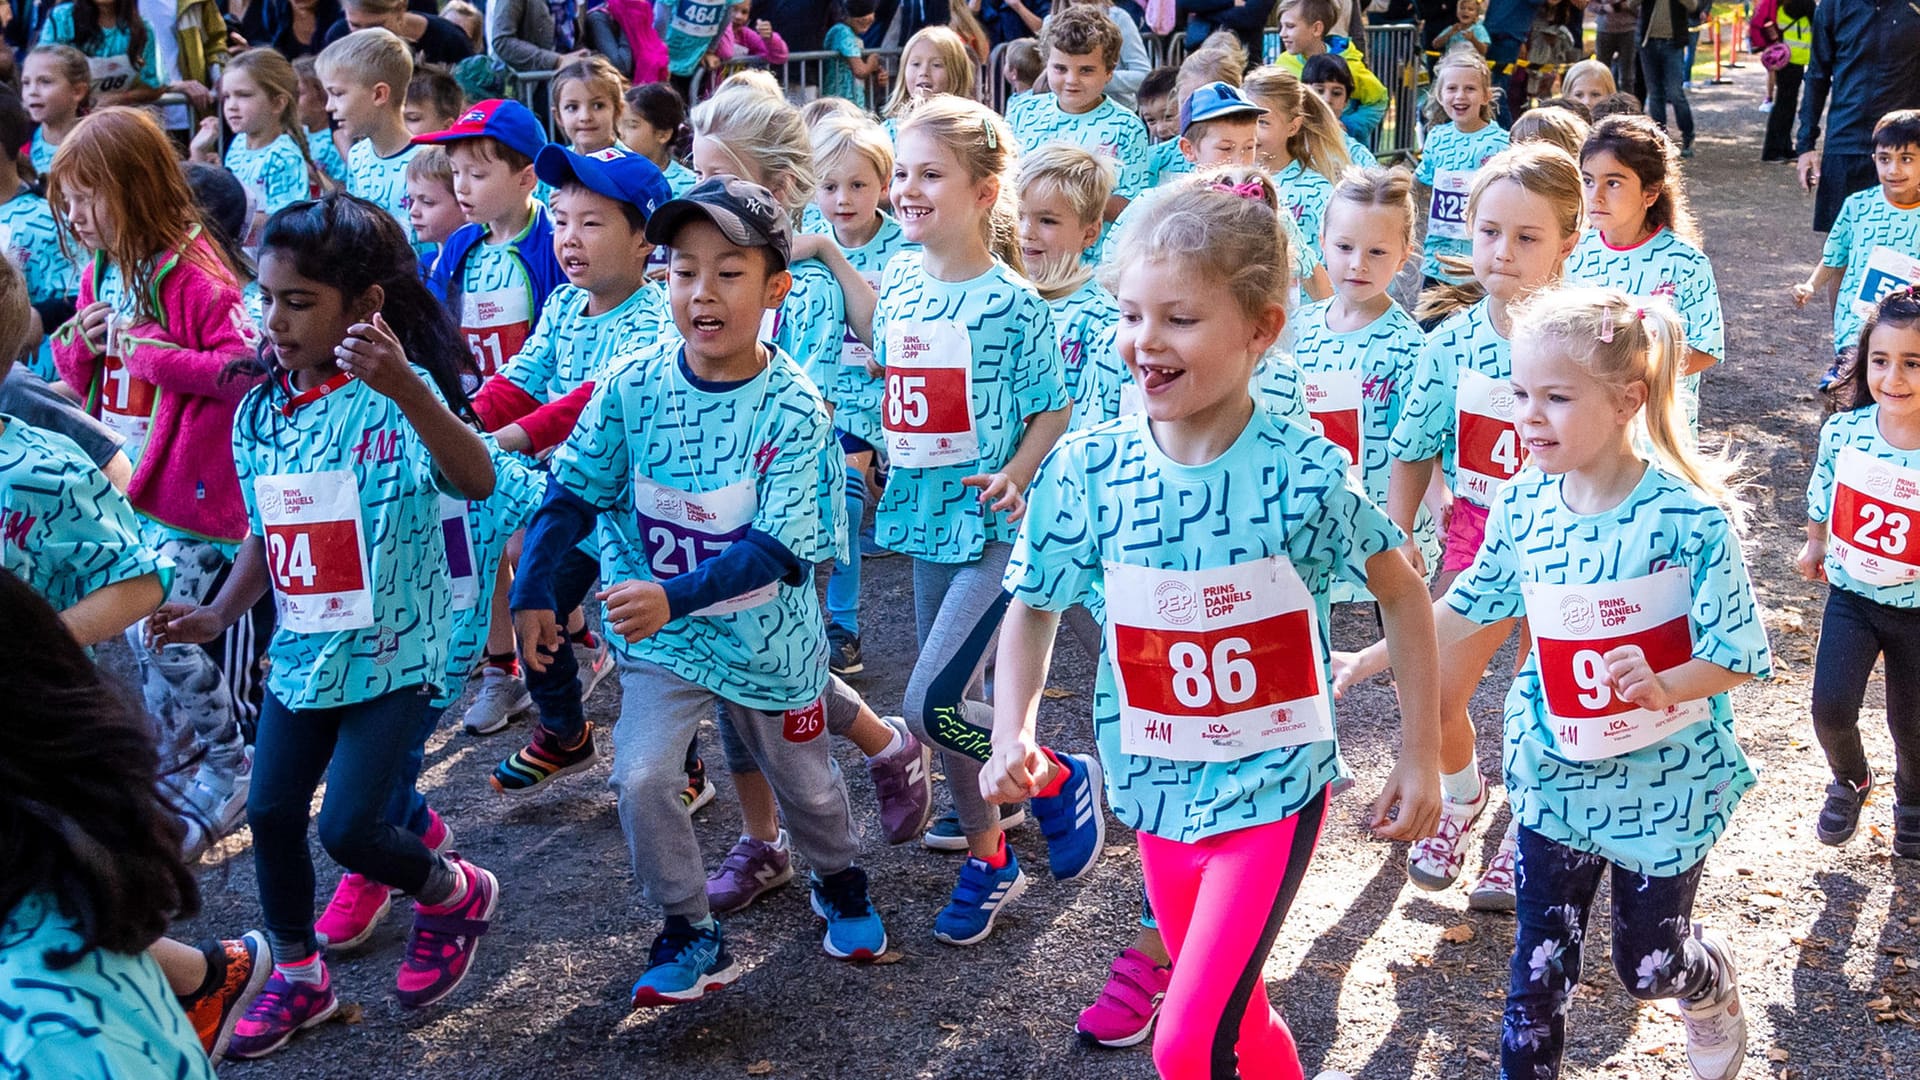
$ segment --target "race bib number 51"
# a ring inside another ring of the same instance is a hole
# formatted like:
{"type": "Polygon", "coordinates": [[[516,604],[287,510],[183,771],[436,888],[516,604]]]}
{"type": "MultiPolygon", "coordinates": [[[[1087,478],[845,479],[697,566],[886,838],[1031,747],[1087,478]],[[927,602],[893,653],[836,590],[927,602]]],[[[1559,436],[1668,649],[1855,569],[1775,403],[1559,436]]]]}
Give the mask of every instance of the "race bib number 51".
{"type": "Polygon", "coordinates": [[[1829,520],[1829,553],[1853,578],[1873,586],[1896,586],[1920,580],[1920,537],[1914,534],[1920,522],[1920,472],[1875,457],[1851,447],[1842,447],[1836,466],[1836,480],[1829,520]]]}

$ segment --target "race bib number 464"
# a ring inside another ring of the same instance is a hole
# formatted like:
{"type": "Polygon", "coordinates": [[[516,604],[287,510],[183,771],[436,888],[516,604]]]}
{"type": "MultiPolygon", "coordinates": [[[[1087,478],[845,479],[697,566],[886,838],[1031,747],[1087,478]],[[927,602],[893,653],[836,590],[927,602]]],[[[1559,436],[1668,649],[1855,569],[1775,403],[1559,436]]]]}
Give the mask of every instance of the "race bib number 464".
{"type": "Polygon", "coordinates": [[[1920,522],[1920,472],[1875,457],[1852,447],[1842,447],[1836,466],[1836,479],[1829,521],[1829,553],[1851,576],[1864,583],[1877,586],[1896,586],[1920,580],[1920,537],[1914,534],[1920,522]]]}

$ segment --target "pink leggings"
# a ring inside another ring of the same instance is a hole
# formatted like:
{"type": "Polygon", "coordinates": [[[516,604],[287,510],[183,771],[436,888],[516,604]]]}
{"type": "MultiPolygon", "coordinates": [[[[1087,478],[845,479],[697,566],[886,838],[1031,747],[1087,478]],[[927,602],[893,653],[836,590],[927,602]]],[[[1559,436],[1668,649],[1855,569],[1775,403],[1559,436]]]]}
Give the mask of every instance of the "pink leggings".
{"type": "Polygon", "coordinates": [[[1184,843],[1137,833],[1147,892],[1173,964],[1172,978],[1160,1012],[1152,1049],[1157,1070],[1165,1080],[1299,1080],[1304,1076],[1292,1035],[1267,998],[1262,969],[1298,890],[1321,831],[1326,798],[1323,791],[1291,818],[1184,843]]]}

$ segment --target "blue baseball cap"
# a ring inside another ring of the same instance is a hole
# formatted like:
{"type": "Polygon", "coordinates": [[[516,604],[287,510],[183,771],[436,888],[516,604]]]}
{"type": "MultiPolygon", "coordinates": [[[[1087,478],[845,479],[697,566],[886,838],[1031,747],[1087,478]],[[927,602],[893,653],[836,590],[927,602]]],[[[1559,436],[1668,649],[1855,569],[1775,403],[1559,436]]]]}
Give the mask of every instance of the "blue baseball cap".
{"type": "Polygon", "coordinates": [[[417,135],[410,141],[415,144],[445,144],[481,137],[490,137],[530,159],[536,159],[548,144],[546,133],[537,117],[524,105],[509,99],[491,99],[476,104],[460,116],[451,127],[441,131],[417,135]]]}
{"type": "Polygon", "coordinates": [[[671,190],[663,175],[650,159],[617,145],[588,154],[579,154],[560,144],[549,144],[534,158],[537,178],[556,188],[575,182],[602,196],[635,206],[649,218],[671,198],[671,190]]]}
{"type": "Polygon", "coordinates": [[[1222,81],[1217,81],[1199,87],[1182,104],[1179,111],[1178,130],[1183,136],[1193,123],[1213,120],[1232,115],[1258,116],[1267,113],[1266,109],[1249,102],[1234,86],[1222,81]]]}

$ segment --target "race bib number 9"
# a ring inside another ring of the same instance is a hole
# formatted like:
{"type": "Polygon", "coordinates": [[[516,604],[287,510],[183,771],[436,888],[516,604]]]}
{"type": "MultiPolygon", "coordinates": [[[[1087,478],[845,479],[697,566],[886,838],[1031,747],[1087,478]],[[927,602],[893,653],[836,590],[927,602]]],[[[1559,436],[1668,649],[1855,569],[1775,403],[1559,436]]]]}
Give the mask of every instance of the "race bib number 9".
{"type": "Polygon", "coordinates": [[[1876,246],[1870,252],[1857,296],[1853,300],[1854,311],[1863,318],[1872,315],[1883,298],[1897,290],[1920,282],[1920,259],[1886,246],[1876,246]]]}
{"type": "Polygon", "coordinates": [[[1289,561],[1276,557],[1200,572],[1157,570],[1112,562],[1106,565],[1108,608],[1107,646],[1120,702],[1121,748],[1129,753],[1181,761],[1235,761],[1276,749],[1333,738],[1320,664],[1319,636],[1313,600],[1289,561]]]}
{"type": "Polygon", "coordinates": [[[1639,646],[1655,673],[1670,671],[1692,659],[1691,582],[1686,567],[1673,567],[1634,579],[1582,585],[1525,584],[1523,590],[1527,616],[1535,638],[1535,653],[1546,703],[1547,720],[1561,754],[1573,760],[1597,760],[1641,749],[1709,716],[1707,701],[1682,702],[1657,712],[1643,709],[1618,695],[1609,678],[1606,654],[1625,646],[1639,646]]]}
{"type": "Polygon", "coordinates": [[[1842,447],[1836,466],[1836,480],[1829,520],[1829,554],[1851,577],[1873,586],[1897,586],[1920,580],[1920,536],[1916,536],[1916,526],[1920,526],[1920,471],[1882,460],[1852,447],[1842,447]]]}
{"type": "Polygon", "coordinates": [[[1332,442],[1348,455],[1351,475],[1360,476],[1364,461],[1362,379],[1358,371],[1303,372],[1303,390],[1310,419],[1315,432],[1332,442]]]}
{"type": "Polygon", "coordinates": [[[1430,205],[1429,235],[1458,240],[1470,239],[1466,224],[1466,210],[1475,171],[1438,169],[1435,174],[1430,205]]]}
{"type": "Polygon", "coordinates": [[[270,475],[254,479],[254,493],[262,524],[270,578],[279,601],[282,625],[296,633],[329,633],[373,626],[372,594],[368,586],[371,576],[362,526],[358,482],[350,470],[332,470],[315,473],[270,475]]]}
{"type": "Polygon", "coordinates": [[[1509,383],[1492,379],[1477,370],[1462,367],[1458,375],[1455,486],[1456,494],[1481,507],[1490,507],[1495,492],[1519,471],[1526,460],[1513,419],[1517,405],[1509,383]]]}
{"type": "Polygon", "coordinates": [[[887,457],[892,464],[913,468],[928,468],[976,462],[980,455],[973,413],[971,340],[965,327],[953,321],[917,322],[903,320],[887,325],[885,382],[882,424],[885,433],[887,457]]]}

